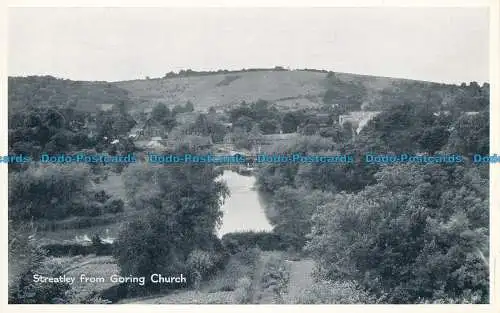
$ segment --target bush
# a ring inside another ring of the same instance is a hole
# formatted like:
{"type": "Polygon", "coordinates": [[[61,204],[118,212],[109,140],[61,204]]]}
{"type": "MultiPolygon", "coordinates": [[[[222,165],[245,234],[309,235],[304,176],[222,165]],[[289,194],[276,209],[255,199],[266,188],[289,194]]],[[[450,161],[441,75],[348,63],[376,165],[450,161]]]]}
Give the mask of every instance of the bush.
{"type": "Polygon", "coordinates": [[[101,191],[96,192],[94,198],[95,196],[95,200],[99,202],[104,204],[107,200],[111,198],[104,190],[99,190],[101,191]]]}
{"type": "Polygon", "coordinates": [[[229,253],[234,254],[240,251],[247,250],[253,248],[258,248],[263,251],[267,251],[282,250],[286,249],[286,245],[283,242],[282,238],[278,235],[274,233],[266,232],[256,232],[251,231],[247,232],[241,232],[231,233],[225,234],[222,238],[222,242],[225,247],[229,253]]]}
{"type": "Polygon", "coordinates": [[[63,273],[61,263],[47,258],[47,252],[36,244],[33,239],[34,235],[24,231],[26,227],[21,227],[19,231],[9,224],[9,278],[8,283],[9,289],[8,300],[9,304],[47,304],[68,303],[67,296],[71,286],[66,283],[35,283],[33,277],[36,274],[48,277],[57,277],[63,273]]]}
{"type": "Polygon", "coordinates": [[[104,205],[104,213],[119,213],[124,211],[124,201],[120,199],[109,199],[104,205]]]}
{"type": "Polygon", "coordinates": [[[240,278],[253,276],[255,271],[257,261],[259,260],[260,252],[258,249],[249,249],[240,252],[230,257],[223,271],[219,272],[216,277],[211,280],[210,288],[209,292],[230,291],[234,291],[237,287],[237,283],[240,278]]]}
{"type": "Polygon", "coordinates": [[[237,287],[233,294],[233,301],[238,304],[245,304],[250,303],[251,299],[251,279],[247,277],[241,277],[237,282],[237,287]]]}
{"type": "Polygon", "coordinates": [[[213,272],[216,263],[214,255],[207,252],[199,249],[194,249],[189,255],[187,259],[186,263],[188,270],[192,272],[196,278],[195,283],[197,284],[206,277],[209,273],[213,272]]]}
{"type": "Polygon", "coordinates": [[[264,265],[263,275],[260,277],[259,294],[257,298],[258,303],[284,303],[284,296],[287,292],[289,280],[289,267],[285,264],[283,255],[281,254],[272,254],[264,265]]]}
{"type": "Polygon", "coordinates": [[[297,298],[292,300],[295,304],[370,304],[377,303],[376,298],[360,288],[358,285],[353,282],[338,282],[320,281],[303,291],[302,295],[297,298]]]}
{"type": "Polygon", "coordinates": [[[59,220],[71,216],[98,216],[101,212],[99,203],[93,199],[94,194],[91,190],[91,175],[89,166],[79,164],[62,166],[55,164],[34,165],[32,163],[29,168],[22,172],[14,172],[9,174],[9,218],[15,221],[30,220],[39,220],[43,219],[50,220],[59,220]]]}
{"type": "Polygon", "coordinates": [[[489,232],[488,181],[482,178],[476,168],[468,168],[458,165],[414,165],[405,164],[385,168],[376,174],[377,183],[356,194],[339,193],[333,202],[319,208],[313,219],[314,226],[306,249],[325,272],[325,279],[332,281],[356,281],[359,285],[380,297],[387,295],[385,302],[393,304],[415,303],[423,299],[431,301],[442,299],[459,299],[470,297],[465,293],[470,291],[481,296],[481,303],[488,303],[489,285],[489,266],[487,261],[489,232]]]}
{"type": "Polygon", "coordinates": [[[43,248],[46,252],[48,256],[59,257],[68,256],[87,255],[91,254],[102,255],[113,255],[113,244],[99,243],[96,242],[91,245],[71,244],[56,244],[44,245],[43,248]]]}

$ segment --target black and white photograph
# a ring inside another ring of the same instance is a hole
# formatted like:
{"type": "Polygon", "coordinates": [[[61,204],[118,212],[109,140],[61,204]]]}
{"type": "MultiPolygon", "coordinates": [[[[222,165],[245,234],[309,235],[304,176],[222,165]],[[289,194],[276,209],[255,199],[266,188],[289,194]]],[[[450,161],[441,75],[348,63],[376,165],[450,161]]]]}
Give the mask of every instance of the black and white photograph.
{"type": "Polygon", "coordinates": [[[7,87],[8,151],[0,157],[8,177],[8,293],[8,304],[491,304],[490,246],[490,170],[500,158],[490,147],[490,10],[488,6],[440,7],[11,7],[7,8],[7,87]]]}

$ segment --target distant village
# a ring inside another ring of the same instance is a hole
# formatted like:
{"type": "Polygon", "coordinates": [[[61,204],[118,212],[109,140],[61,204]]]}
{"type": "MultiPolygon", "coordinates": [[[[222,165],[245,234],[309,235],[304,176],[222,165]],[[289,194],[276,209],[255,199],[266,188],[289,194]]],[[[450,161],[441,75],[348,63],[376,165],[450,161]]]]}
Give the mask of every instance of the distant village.
{"type": "MultiPolygon", "coordinates": [[[[132,113],[136,124],[128,133],[128,139],[132,140],[135,146],[142,149],[161,150],[175,146],[178,139],[171,138],[166,127],[153,118],[153,107],[146,107],[141,111],[132,113]]],[[[319,128],[318,133],[324,129],[333,126],[330,124],[337,123],[342,126],[348,123],[352,126],[353,136],[356,136],[367,124],[372,119],[380,113],[380,111],[354,111],[339,116],[337,121],[331,121],[329,113],[315,113],[315,118],[319,123],[319,128]]],[[[295,133],[284,133],[280,130],[277,134],[264,134],[258,144],[250,151],[245,152],[255,154],[268,150],[266,148],[278,143],[285,143],[295,140],[301,131],[300,125],[295,133]]],[[[82,127],[88,131],[88,137],[95,137],[97,127],[95,119],[99,111],[108,114],[113,114],[117,109],[116,104],[98,104],[98,112],[92,112],[82,127]]],[[[226,136],[223,143],[215,144],[209,136],[204,136],[205,140],[198,143],[205,148],[214,148],[214,151],[228,153],[236,151],[230,136],[226,136]]],[[[178,113],[175,117],[178,124],[194,123],[200,114],[206,114],[206,112],[192,112],[178,113]]],[[[126,138],[106,138],[112,144],[117,144],[126,138]]],[[[223,124],[229,132],[233,126],[231,122],[223,122],[223,124]]],[[[226,120],[226,112],[216,113],[222,121],[226,120]]]]}

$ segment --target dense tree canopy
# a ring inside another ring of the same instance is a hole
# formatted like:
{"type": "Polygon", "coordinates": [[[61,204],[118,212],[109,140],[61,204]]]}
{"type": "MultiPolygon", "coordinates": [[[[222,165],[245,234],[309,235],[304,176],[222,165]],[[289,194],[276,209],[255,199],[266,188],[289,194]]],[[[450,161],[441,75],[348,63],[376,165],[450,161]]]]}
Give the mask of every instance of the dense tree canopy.
{"type": "Polygon", "coordinates": [[[339,279],[356,280],[373,292],[387,295],[389,303],[412,303],[420,299],[459,298],[473,298],[480,302],[488,300],[488,270],[482,256],[488,254],[488,182],[480,177],[474,168],[410,165],[388,166],[377,174],[377,183],[356,194],[339,193],[333,202],[322,207],[313,218],[312,230],[307,248],[320,264],[323,275],[334,280],[339,279]]]}
{"type": "MultiPolygon", "coordinates": [[[[211,166],[190,164],[181,166],[144,167],[144,165],[130,166],[124,174],[127,179],[126,187],[135,208],[147,208],[142,217],[132,222],[123,230],[118,239],[118,248],[116,254],[122,273],[128,275],[144,275],[148,276],[152,273],[171,273],[188,272],[193,269],[186,268],[186,262],[195,248],[204,251],[215,251],[218,240],[215,235],[215,231],[220,224],[222,215],[220,208],[223,200],[228,194],[228,190],[224,182],[216,179],[221,174],[211,166]]],[[[186,147],[178,149],[177,153],[195,152],[186,147]]],[[[216,264],[218,260],[211,260],[216,264]]],[[[218,256],[213,254],[214,259],[218,256]]]]}

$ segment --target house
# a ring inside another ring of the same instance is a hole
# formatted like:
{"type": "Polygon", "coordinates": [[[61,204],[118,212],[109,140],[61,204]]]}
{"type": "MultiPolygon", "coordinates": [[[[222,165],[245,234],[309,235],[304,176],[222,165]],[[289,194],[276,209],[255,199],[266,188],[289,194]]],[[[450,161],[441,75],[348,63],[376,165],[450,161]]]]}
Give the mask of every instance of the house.
{"type": "Polygon", "coordinates": [[[316,121],[317,121],[320,127],[326,127],[331,126],[330,123],[330,114],[326,113],[319,113],[314,117],[316,117],[316,121]]]}
{"type": "Polygon", "coordinates": [[[133,138],[137,140],[150,140],[154,137],[166,138],[167,132],[165,128],[162,124],[151,118],[150,118],[142,125],[137,126],[132,129],[129,135],[129,137],[133,138]]]}
{"type": "Polygon", "coordinates": [[[343,125],[348,122],[352,125],[352,127],[355,131],[356,134],[360,134],[358,133],[366,126],[369,121],[379,114],[380,114],[380,111],[353,111],[348,114],[342,115],[339,116],[339,125],[343,125]]]}
{"type": "Polygon", "coordinates": [[[233,124],[229,122],[225,122],[221,124],[225,127],[226,130],[231,130],[233,125],[233,124]]]}
{"type": "Polygon", "coordinates": [[[196,120],[199,114],[200,113],[194,112],[186,112],[184,113],[179,113],[175,115],[176,120],[180,125],[194,123],[196,120]]]}
{"type": "Polygon", "coordinates": [[[153,108],[149,107],[145,108],[143,111],[144,115],[148,118],[151,118],[153,110],[153,108]]]}
{"type": "Polygon", "coordinates": [[[104,103],[102,104],[97,104],[98,109],[101,111],[108,112],[113,110],[115,105],[116,104],[104,103]]]}
{"type": "Polygon", "coordinates": [[[451,115],[451,112],[449,111],[436,111],[438,112],[434,112],[433,115],[437,117],[440,116],[447,116],[451,115]]]}
{"type": "Polygon", "coordinates": [[[209,136],[204,136],[188,135],[184,137],[174,138],[173,138],[166,140],[166,146],[170,149],[172,149],[178,146],[186,143],[190,143],[193,147],[193,148],[204,149],[208,149],[212,148],[213,144],[212,138],[209,136]]]}
{"type": "Polygon", "coordinates": [[[465,115],[470,116],[476,115],[480,113],[480,112],[475,111],[471,111],[469,112],[465,112],[465,115]]]}
{"type": "Polygon", "coordinates": [[[142,134],[144,125],[136,125],[130,130],[129,134],[129,138],[136,139],[142,134]]]}
{"type": "Polygon", "coordinates": [[[294,142],[299,138],[299,134],[295,133],[288,133],[284,134],[273,134],[263,135],[259,143],[253,147],[253,153],[259,153],[269,151],[274,147],[278,145],[281,146],[286,146],[294,142]]]}
{"type": "Polygon", "coordinates": [[[146,144],[146,148],[150,149],[159,150],[157,151],[162,151],[166,149],[166,146],[160,142],[156,140],[151,140],[150,142],[146,144]]]}

